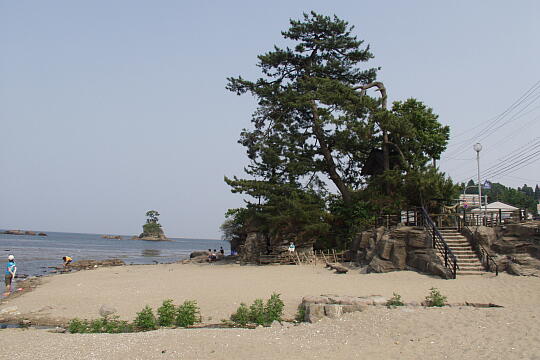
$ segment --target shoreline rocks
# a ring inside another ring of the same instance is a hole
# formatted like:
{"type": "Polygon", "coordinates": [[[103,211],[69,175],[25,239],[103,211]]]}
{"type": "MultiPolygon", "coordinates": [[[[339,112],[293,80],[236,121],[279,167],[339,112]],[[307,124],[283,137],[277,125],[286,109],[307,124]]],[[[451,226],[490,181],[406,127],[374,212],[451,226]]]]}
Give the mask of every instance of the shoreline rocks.
{"type": "Polygon", "coordinates": [[[1,232],[1,234],[12,235],[20,235],[39,236],[47,236],[47,234],[43,232],[36,233],[36,232],[28,230],[8,230],[1,232]]]}

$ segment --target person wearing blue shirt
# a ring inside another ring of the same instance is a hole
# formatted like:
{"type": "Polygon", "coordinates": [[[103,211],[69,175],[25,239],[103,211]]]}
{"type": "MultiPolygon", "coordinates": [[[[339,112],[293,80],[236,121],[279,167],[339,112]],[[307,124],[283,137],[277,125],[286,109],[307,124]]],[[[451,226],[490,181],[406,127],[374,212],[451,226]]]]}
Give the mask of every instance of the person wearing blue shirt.
{"type": "Polygon", "coordinates": [[[8,295],[10,292],[13,280],[15,276],[17,269],[14,257],[13,255],[9,255],[8,258],[8,262],[6,267],[5,276],[6,294],[4,295],[8,295]]]}

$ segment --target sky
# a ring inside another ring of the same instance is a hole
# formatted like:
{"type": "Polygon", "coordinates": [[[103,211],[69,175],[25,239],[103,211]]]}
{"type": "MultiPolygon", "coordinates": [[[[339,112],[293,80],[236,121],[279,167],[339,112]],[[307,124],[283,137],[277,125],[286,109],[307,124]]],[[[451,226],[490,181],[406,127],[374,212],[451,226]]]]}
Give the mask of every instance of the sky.
{"type": "Polygon", "coordinates": [[[381,66],[378,79],[385,83],[391,101],[415,97],[434,109],[441,123],[451,126],[451,141],[438,166],[457,182],[476,178],[477,166],[473,143],[481,141],[480,167],[487,172],[481,177],[513,187],[540,184],[540,162],[534,150],[540,138],[540,1],[506,1],[228,1],[50,0],[46,1],[0,0],[0,189],[0,228],[119,234],[140,233],[146,210],[157,209],[164,231],[171,237],[218,238],[226,209],[243,206],[242,196],[232,193],[223,180],[224,176],[242,176],[247,160],[244,149],[237,142],[242,128],[248,128],[256,103],[249,95],[239,97],[225,89],[227,77],[240,75],[251,80],[259,75],[256,56],[272,49],[274,44],[285,45],[280,32],[294,19],[311,10],[340,17],[355,26],[354,34],[367,43],[376,57],[366,66],[381,66]]]}

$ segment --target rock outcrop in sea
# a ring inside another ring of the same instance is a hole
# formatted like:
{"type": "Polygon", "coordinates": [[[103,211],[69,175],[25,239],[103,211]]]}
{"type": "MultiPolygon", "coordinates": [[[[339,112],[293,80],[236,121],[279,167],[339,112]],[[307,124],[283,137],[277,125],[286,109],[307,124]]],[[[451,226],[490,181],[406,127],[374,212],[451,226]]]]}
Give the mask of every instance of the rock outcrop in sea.
{"type": "Polygon", "coordinates": [[[24,231],[25,230],[9,230],[2,232],[2,234],[13,235],[18,235],[41,236],[47,236],[47,234],[43,232],[36,233],[36,232],[28,230],[24,231]]]}

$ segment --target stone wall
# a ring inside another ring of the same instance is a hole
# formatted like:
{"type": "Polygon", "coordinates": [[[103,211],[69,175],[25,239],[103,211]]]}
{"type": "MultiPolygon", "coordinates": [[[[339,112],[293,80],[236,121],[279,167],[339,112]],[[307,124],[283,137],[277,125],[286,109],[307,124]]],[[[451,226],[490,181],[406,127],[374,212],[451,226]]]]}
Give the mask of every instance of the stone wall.
{"type": "Polygon", "coordinates": [[[367,266],[367,272],[376,272],[380,273],[394,271],[411,269],[431,274],[437,275],[443,278],[452,278],[451,273],[449,269],[445,268],[441,261],[432,248],[426,233],[423,228],[401,226],[392,231],[382,227],[360,233],[352,243],[352,256],[357,263],[367,266]]]}

